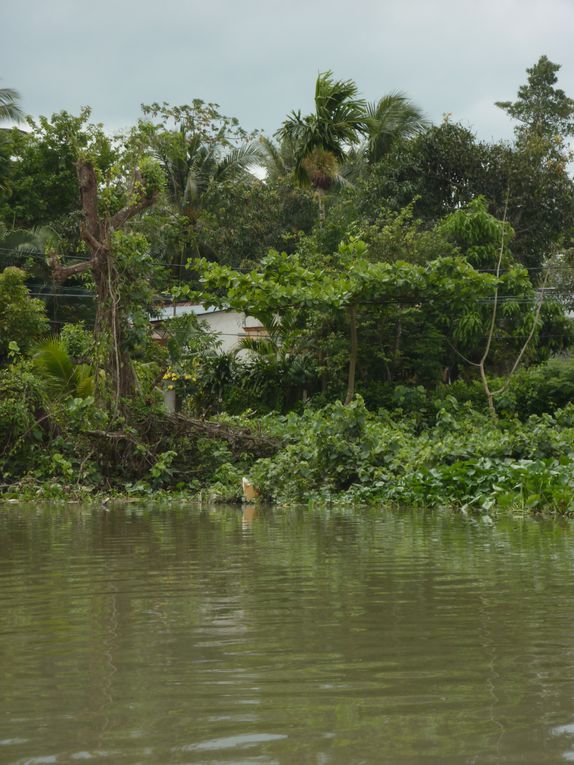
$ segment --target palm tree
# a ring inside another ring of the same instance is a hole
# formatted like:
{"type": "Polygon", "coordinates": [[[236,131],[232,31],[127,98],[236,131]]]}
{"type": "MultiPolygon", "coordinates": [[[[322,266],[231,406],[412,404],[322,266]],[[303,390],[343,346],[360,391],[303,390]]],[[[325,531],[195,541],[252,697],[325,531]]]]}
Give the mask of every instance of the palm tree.
{"type": "Polygon", "coordinates": [[[352,183],[365,172],[367,166],[372,166],[385,159],[394,145],[401,140],[408,139],[424,131],[429,124],[422,112],[407,96],[399,92],[394,92],[384,96],[377,102],[367,104],[368,126],[368,134],[365,140],[357,147],[353,147],[347,154],[345,163],[341,170],[342,176],[348,183],[352,183]]]}
{"type": "Polygon", "coordinates": [[[0,121],[9,120],[20,122],[24,120],[24,114],[19,105],[18,102],[20,98],[19,94],[16,90],[9,88],[0,89],[0,121]]]}
{"type": "Polygon", "coordinates": [[[357,96],[357,85],[352,80],[342,81],[334,80],[332,71],[326,71],[317,77],[315,89],[315,112],[303,117],[299,111],[291,113],[276,134],[281,143],[287,143],[295,147],[295,176],[302,185],[310,185],[318,195],[321,219],[324,215],[322,196],[338,181],[340,164],[345,160],[347,150],[358,143],[361,137],[367,135],[369,128],[366,102],[357,96]]]}
{"type": "Polygon", "coordinates": [[[261,150],[255,142],[232,148],[225,153],[216,145],[210,145],[202,141],[200,136],[187,133],[183,124],[179,130],[161,134],[156,143],[155,152],[166,173],[169,199],[178,210],[192,221],[196,220],[205,194],[213,185],[248,176],[249,169],[261,160],[261,150]]]}
{"type": "Polygon", "coordinates": [[[373,164],[384,158],[396,140],[409,138],[421,132],[427,127],[428,123],[420,109],[404,94],[400,92],[393,92],[382,97],[378,102],[368,105],[367,109],[369,124],[368,138],[364,147],[364,153],[369,164],[373,164]]]}
{"type": "MultiPolygon", "coordinates": [[[[16,90],[7,88],[8,89],[0,89],[0,122],[8,120],[19,122],[23,121],[24,115],[18,104],[20,96],[16,90]]],[[[10,157],[10,128],[0,128],[0,147],[3,156],[10,157]]],[[[6,181],[0,177],[0,191],[7,191],[9,187],[6,181]]]]}
{"type": "Polygon", "coordinates": [[[45,341],[39,345],[33,358],[34,367],[44,383],[48,395],[54,399],[61,400],[67,397],[85,398],[94,394],[95,382],[93,371],[88,364],[75,364],[60,339],[54,338],[45,341]]]}
{"type": "Polygon", "coordinates": [[[236,355],[248,350],[247,365],[249,372],[243,379],[243,387],[257,399],[263,399],[270,407],[285,410],[297,400],[305,389],[306,384],[312,378],[310,359],[293,346],[293,331],[298,323],[296,315],[283,314],[281,318],[270,315],[258,315],[266,333],[259,337],[245,337],[240,340],[239,344],[233,353],[236,355]]]}
{"type": "Polygon", "coordinates": [[[49,226],[35,227],[30,229],[8,228],[4,223],[0,222],[0,263],[5,266],[18,264],[23,258],[39,255],[55,248],[59,238],[55,230],[49,226]]]}
{"type": "MultiPolygon", "coordinates": [[[[250,142],[240,146],[224,149],[215,142],[204,141],[201,135],[187,131],[184,125],[180,125],[178,130],[160,132],[154,140],[154,150],[156,157],[164,169],[167,181],[167,195],[171,209],[188,223],[190,235],[193,238],[205,197],[209,191],[223,183],[240,179],[256,179],[249,172],[250,168],[261,162],[261,147],[255,142],[250,142]]],[[[192,254],[186,241],[181,240],[177,251],[172,256],[176,261],[174,268],[175,276],[182,277],[186,274],[183,268],[187,259],[192,254]]],[[[210,248],[202,246],[201,250],[210,248]]]]}
{"type": "Polygon", "coordinates": [[[295,169],[297,152],[296,147],[291,139],[284,139],[278,144],[272,140],[264,136],[260,136],[259,140],[261,145],[261,162],[266,171],[266,179],[273,182],[279,180],[284,179],[292,175],[295,169]]]}
{"type": "Polygon", "coordinates": [[[360,165],[373,164],[383,159],[397,140],[415,135],[425,129],[428,124],[421,110],[403,93],[395,92],[385,95],[377,102],[369,104],[357,97],[357,87],[353,81],[334,81],[331,71],[318,75],[315,93],[315,113],[304,117],[297,111],[290,115],[276,134],[281,143],[278,148],[269,142],[265,144],[268,166],[276,170],[290,153],[294,155],[293,170],[300,183],[312,186],[319,196],[321,216],[322,212],[322,197],[327,190],[351,177],[360,165]]]}

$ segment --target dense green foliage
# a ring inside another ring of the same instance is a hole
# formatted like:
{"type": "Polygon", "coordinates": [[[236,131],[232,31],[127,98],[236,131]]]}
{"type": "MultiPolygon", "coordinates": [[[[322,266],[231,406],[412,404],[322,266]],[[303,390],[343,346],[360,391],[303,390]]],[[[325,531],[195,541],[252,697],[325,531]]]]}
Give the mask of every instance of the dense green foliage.
{"type": "Polygon", "coordinates": [[[494,507],[529,508],[549,507],[566,513],[574,510],[574,412],[571,406],[553,415],[532,416],[524,423],[514,420],[497,426],[486,416],[468,408],[460,409],[452,399],[439,409],[436,420],[420,429],[413,418],[398,419],[369,413],[360,399],[345,407],[338,403],[315,413],[307,412],[301,417],[291,416],[282,422],[287,445],[274,457],[259,461],[251,472],[264,493],[278,501],[307,501],[315,497],[326,500],[342,494],[347,501],[376,501],[401,505],[451,505],[488,511],[494,507]]]}
{"type": "Polygon", "coordinates": [[[45,333],[48,327],[44,311],[44,306],[41,300],[31,298],[25,285],[26,275],[24,271],[13,267],[7,267],[0,275],[0,363],[8,358],[10,354],[23,352],[29,349],[31,344],[45,333]]]}
{"type": "MultiPolygon", "coordinates": [[[[278,501],[345,500],[448,505],[486,510],[504,506],[571,512],[574,374],[568,352],[573,342],[571,248],[574,195],[566,140],[573,134],[573,101],[556,86],[559,67],[541,56],[515,100],[498,103],[518,123],[514,144],[479,142],[468,128],[448,122],[432,126],[403,93],[391,93],[367,105],[354,82],[324,72],[317,77],[313,112],[291,112],[273,138],[249,133],[212,103],[144,105],[142,119],[125,134],[112,137],[83,110],[77,117],[64,112],[28,121],[29,130],[0,129],[0,481],[4,491],[54,495],[97,490],[142,494],[165,489],[239,499],[241,476],[249,475],[265,497],[278,501]],[[163,321],[154,342],[149,318],[172,301],[185,300],[258,318],[264,329],[258,337],[238,337],[233,351],[223,353],[220,338],[192,315],[163,321]],[[175,396],[177,413],[167,412],[163,396],[175,396]]],[[[17,92],[0,90],[0,118],[19,119],[17,92]]]]}

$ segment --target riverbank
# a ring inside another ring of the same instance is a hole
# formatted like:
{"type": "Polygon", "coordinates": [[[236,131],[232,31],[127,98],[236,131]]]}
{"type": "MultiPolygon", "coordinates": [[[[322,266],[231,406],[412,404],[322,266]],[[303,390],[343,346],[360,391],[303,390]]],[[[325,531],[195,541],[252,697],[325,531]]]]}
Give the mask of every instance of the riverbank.
{"type": "MultiPolygon", "coordinates": [[[[116,496],[128,501],[151,498],[174,501],[242,502],[242,477],[247,475],[259,490],[261,501],[282,504],[375,504],[387,506],[445,507],[489,514],[501,510],[574,514],[574,405],[570,405],[552,414],[534,415],[523,422],[516,418],[496,421],[467,405],[448,400],[429,423],[414,415],[402,416],[396,412],[369,412],[359,397],[347,407],[337,402],[318,410],[309,409],[300,414],[221,418],[221,424],[227,428],[251,428],[255,435],[277,445],[272,454],[261,457],[256,450],[237,452],[215,438],[195,446],[203,454],[203,464],[195,467],[193,480],[185,481],[185,466],[179,459],[177,439],[169,452],[162,452],[152,468],[135,480],[104,481],[95,469],[91,474],[99,476],[99,482],[76,478],[66,464],[66,475],[27,475],[3,489],[3,499],[38,499],[105,502],[116,496]]],[[[56,467],[68,458],[63,456],[51,462],[56,467]]]]}

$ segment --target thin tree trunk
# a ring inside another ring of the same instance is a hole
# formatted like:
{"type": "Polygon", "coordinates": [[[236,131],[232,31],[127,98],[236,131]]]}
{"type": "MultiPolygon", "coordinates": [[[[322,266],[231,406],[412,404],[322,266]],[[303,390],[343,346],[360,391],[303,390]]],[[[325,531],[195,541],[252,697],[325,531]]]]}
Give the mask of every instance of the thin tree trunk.
{"type": "Polygon", "coordinates": [[[350,328],[350,348],[347,391],[344,403],[346,406],[351,402],[355,394],[355,385],[356,371],[358,352],[358,338],[357,327],[356,306],[352,305],[347,310],[349,318],[350,328]]]}
{"type": "Polygon", "coordinates": [[[395,336],[395,341],[394,346],[392,363],[393,375],[395,375],[398,368],[399,361],[400,355],[400,347],[402,335],[402,317],[399,315],[397,322],[395,336]]]}
{"type": "Polygon", "coordinates": [[[101,349],[105,369],[110,381],[110,385],[114,400],[117,404],[122,398],[132,395],[136,389],[136,379],[131,360],[124,346],[125,333],[128,317],[123,313],[119,292],[119,287],[113,252],[109,252],[106,258],[93,272],[96,285],[97,301],[96,317],[94,331],[96,342],[101,349]]]}
{"type": "Polygon", "coordinates": [[[319,217],[319,223],[321,228],[323,227],[325,220],[325,212],[324,199],[325,193],[323,189],[317,187],[316,191],[318,203],[319,217]]]}
{"type": "Polygon", "coordinates": [[[484,363],[485,362],[481,361],[479,368],[481,379],[487,400],[489,412],[492,419],[495,421],[498,419],[497,413],[494,404],[494,397],[489,385],[485,370],[484,363]]]}
{"type": "Polygon", "coordinates": [[[507,219],[508,203],[508,192],[502,222],[501,240],[495,275],[496,281],[491,318],[485,349],[479,362],[472,362],[454,348],[455,352],[465,361],[473,366],[478,368],[486,398],[490,415],[495,422],[498,418],[493,398],[505,392],[509,385],[512,375],[516,372],[533,337],[539,322],[546,286],[550,271],[546,272],[540,292],[540,296],[533,320],[531,329],[507,376],[503,385],[497,390],[493,391],[490,387],[486,372],[486,363],[491,350],[496,323],[499,299],[499,282],[504,250],[504,225],[507,219]]]}

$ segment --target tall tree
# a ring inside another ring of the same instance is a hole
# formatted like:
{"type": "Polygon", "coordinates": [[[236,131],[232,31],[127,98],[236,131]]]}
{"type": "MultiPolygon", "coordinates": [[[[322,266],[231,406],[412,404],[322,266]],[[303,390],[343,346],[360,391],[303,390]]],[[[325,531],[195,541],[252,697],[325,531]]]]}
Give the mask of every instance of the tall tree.
{"type": "MultiPolygon", "coordinates": [[[[171,233],[168,247],[175,277],[182,278],[185,274],[184,267],[188,258],[196,254],[213,255],[212,250],[202,238],[199,225],[206,197],[212,194],[217,187],[236,182],[248,182],[255,179],[249,169],[261,162],[261,147],[253,140],[255,135],[242,129],[236,119],[222,115],[216,104],[207,104],[197,99],[190,105],[172,107],[166,104],[143,106],[145,120],[141,121],[135,134],[138,140],[150,145],[165,174],[166,180],[165,204],[158,211],[158,217],[163,216],[171,233]]],[[[157,230],[163,228],[158,220],[157,230]]]]}
{"type": "Polygon", "coordinates": [[[231,148],[224,152],[220,147],[204,143],[198,135],[189,134],[182,124],[177,132],[160,135],[155,145],[157,154],[166,174],[168,195],[175,208],[192,222],[196,221],[205,195],[213,185],[244,177],[248,171],[260,158],[259,147],[253,143],[231,148]]]}
{"type": "MultiPolygon", "coordinates": [[[[19,105],[19,95],[17,91],[13,89],[0,89],[0,122],[8,120],[16,122],[20,122],[24,119],[24,115],[19,105]]],[[[8,191],[9,187],[6,178],[10,168],[11,146],[11,141],[9,140],[10,130],[5,128],[0,128],[0,192],[8,191]]]]}
{"type": "MultiPolygon", "coordinates": [[[[151,206],[157,197],[161,182],[157,166],[144,160],[134,172],[130,190],[125,196],[125,204],[112,214],[107,208],[99,190],[95,164],[88,158],[80,155],[76,164],[83,217],[81,228],[81,236],[88,250],[89,258],[73,265],[63,266],[55,254],[51,259],[54,279],[59,282],[76,275],[89,272],[95,281],[97,306],[95,333],[115,404],[119,405],[121,398],[134,392],[135,377],[125,342],[130,317],[126,301],[122,299],[122,278],[119,267],[118,249],[128,249],[128,258],[137,258],[138,242],[133,247],[120,237],[120,231],[131,219],[151,206]]],[[[136,285],[132,284],[127,288],[133,290],[136,285]]]]}
{"type": "Polygon", "coordinates": [[[561,146],[564,140],[574,134],[574,100],[568,97],[562,89],[556,88],[557,74],[561,67],[543,55],[533,67],[527,69],[528,77],[527,83],[519,88],[516,101],[502,101],[495,104],[519,123],[515,130],[518,142],[522,144],[544,143],[547,148],[561,146]]]}
{"type": "Polygon", "coordinates": [[[0,212],[9,225],[21,228],[61,224],[74,218],[73,227],[77,231],[77,218],[81,207],[79,198],[75,163],[79,152],[83,152],[89,147],[99,172],[107,175],[110,168],[118,159],[113,140],[105,134],[102,125],[90,123],[90,108],[84,107],[77,116],[64,111],[53,114],[49,117],[41,116],[36,120],[28,120],[29,131],[13,130],[9,131],[10,161],[7,177],[10,194],[0,212]]]}
{"type": "Polygon", "coordinates": [[[366,103],[363,99],[359,98],[356,84],[352,80],[341,81],[335,80],[331,71],[326,71],[317,77],[314,96],[315,112],[303,117],[299,111],[291,113],[276,134],[279,140],[295,147],[295,175],[301,184],[311,186],[318,195],[321,213],[323,215],[322,196],[333,186],[339,175],[340,163],[344,161],[348,148],[357,144],[368,131],[366,103]]]}
{"type": "Polygon", "coordinates": [[[434,221],[469,204],[475,197],[482,195],[488,200],[489,211],[501,219],[507,206],[507,220],[515,230],[516,236],[513,245],[513,255],[536,274],[545,258],[559,245],[561,238],[569,232],[574,210],[574,185],[566,170],[565,158],[541,156],[532,148],[504,143],[479,142],[471,131],[458,124],[445,121],[440,125],[431,127],[412,139],[395,144],[383,161],[368,167],[357,181],[354,197],[361,217],[375,222],[384,208],[399,210],[415,199],[415,215],[427,221],[434,221]]]}

